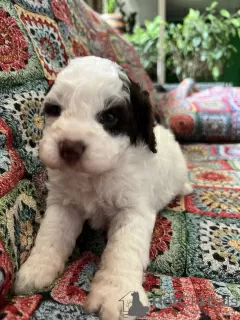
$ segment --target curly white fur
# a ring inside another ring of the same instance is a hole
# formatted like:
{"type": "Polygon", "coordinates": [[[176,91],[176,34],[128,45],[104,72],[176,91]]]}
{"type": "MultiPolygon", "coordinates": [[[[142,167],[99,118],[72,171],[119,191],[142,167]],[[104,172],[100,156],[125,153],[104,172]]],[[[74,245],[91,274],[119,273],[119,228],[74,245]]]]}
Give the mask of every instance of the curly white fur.
{"type": "Polygon", "coordinates": [[[46,98],[46,102],[59,103],[63,109],[60,118],[47,118],[45,131],[40,146],[40,157],[48,168],[49,179],[48,188],[47,210],[36,239],[36,243],[29,257],[18,273],[15,285],[16,293],[24,293],[50,285],[57,276],[62,273],[66,262],[74,247],[76,239],[81,232],[84,221],[89,220],[93,228],[108,226],[108,242],[102,257],[100,267],[93,280],[91,290],[85,307],[90,311],[100,311],[101,320],[121,320],[121,304],[118,300],[130,291],[138,291],[143,305],[147,305],[148,301],[142,286],[142,278],[149,261],[149,247],[157,211],[163,209],[175,196],[190,193],[192,187],[188,184],[187,169],[180,147],[169,130],[157,125],[154,130],[157,144],[157,153],[152,153],[145,144],[131,145],[127,135],[111,136],[95,119],[96,114],[103,109],[107,99],[122,101],[130,99],[129,93],[123,90],[119,75],[127,81],[127,77],[115,63],[97,57],[88,57],[74,59],[59,75],[54,86],[46,98]],[[66,165],[59,155],[59,142],[62,138],[77,142],[80,138],[88,147],[77,164],[72,168],[66,165]]]}

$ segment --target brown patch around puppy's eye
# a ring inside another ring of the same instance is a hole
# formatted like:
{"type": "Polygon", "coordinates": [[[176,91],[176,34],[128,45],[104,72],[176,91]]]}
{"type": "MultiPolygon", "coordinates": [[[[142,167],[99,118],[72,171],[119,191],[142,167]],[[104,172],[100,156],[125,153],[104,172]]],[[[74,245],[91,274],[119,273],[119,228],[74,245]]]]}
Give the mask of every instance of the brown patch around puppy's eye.
{"type": "Polygon", "coordinates": [[[118,111],[117,113],[116,109],[109,109],[102,113],[99,117],[99,122],[105,126],[109,128],[110,128],[114,127],[118,122],[119,120],[118,111]]]}
{"type": "Polygon", "coordinates": [[[44,107],[44,111],[47,116],[56,117],[60,116],[61,112],[61,107],[59,105],[51,103],[46,103],[44,107]]]}
{"type": "Polygon", "coordinates": [[[124,105],[114,106],[101,112],[97,115],[97,121],[102,124],[102,125],[106,131],[113,135],[120,135],[127,134],[128,136],[129,128],[129,123],[130,117],[129,110],[126,105],[122,104],[124,105]]]}

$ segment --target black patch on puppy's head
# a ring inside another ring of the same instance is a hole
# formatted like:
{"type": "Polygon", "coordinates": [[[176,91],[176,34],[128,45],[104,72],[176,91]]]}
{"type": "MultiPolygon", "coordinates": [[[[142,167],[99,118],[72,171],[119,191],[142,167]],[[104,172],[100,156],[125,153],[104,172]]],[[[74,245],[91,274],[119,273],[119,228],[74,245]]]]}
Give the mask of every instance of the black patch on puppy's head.
{"type": "Polygon", "coordinates": [[[98,122],[101,123],[105,130],[110,133],[110,134],[115,136],[120,135],[128,135],[131,141],[131,135],[129,131],[132,116],[126,101],[118,102],[116,102],[109,100],[106,102],[106,106],[105,109],[98,114],[97,117],[98,122]]]}
{"type": "Polygon", "coordinates": [[[140,85],[130,80],[130,107],[132,111],[132,117],[133,115],[132,123],[132,127],[131,125],[132,130],[131,134],[133,139],[131,139],[133,143],[138,143],[136,142],[141,141],[146,144],[147,144],[149,148],[153,153],[157,153],[155,136],[153,131],[154,127],[153,111],[149,96],[149,93],[141,89],[140,85]]]}
{"type": "Polygon", "coordinates": [[[129,136],[130,142],[136,145],[140,142],[146,144],[153,153],[156,153],[156,144],[153,129],[154,125],[152,108],[149,97],[149,94],[141,89],[140,85],[132,81],[128,82],[124,79],[121,79],[123,83],[123,91],[127,92],[130,96],[129,101],[116,102],[110,100],[106,101],[106,108],[97,115],[98,122],[101,123],[106,131],[113,135],[125,135],[129,136]]]}

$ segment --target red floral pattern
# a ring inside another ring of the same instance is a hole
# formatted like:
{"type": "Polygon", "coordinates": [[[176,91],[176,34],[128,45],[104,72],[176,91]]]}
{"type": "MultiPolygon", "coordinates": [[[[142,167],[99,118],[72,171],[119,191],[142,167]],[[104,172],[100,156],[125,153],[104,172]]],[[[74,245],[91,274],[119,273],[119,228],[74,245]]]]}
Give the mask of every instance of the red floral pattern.
{"type": "Polygon", "coordinates": [[[77,283],[78,280],[81,275],[82,270],[90,263],[98,263],[98,258],[90,252],[82,254],[81,258],[69,266],[62,276],[60,281],[52,291],[51,294],[53,298],[57,301],[61,303],[79,304],[82,305],[86,299],[87,293],[84,289],[80,287],[77,283]]]}
{"type": "Polygon", "coordinates": [[[214,181],[218,182],[231,181],[234,180],[229,176],[227,174],[215,172],[213,171],[205,171],[207,172],[200,173],[196,175],[196,178],[200,180],[214,181]]]}
{"type": "Polygon", "coordinates": [[[17,9],[20,19],[27,29],[44,70],[46,78],[50,80],[54,80],[62,68],[67,65],[69,57],[68,57],[64,43],[61,35],[59,31],[57,23],[53,20],[47,17],[35,14],[34,14],[19,7],[17,9]]]}
{"type": "Polygon", "coordinates": [[[226,155],[236,157],[237,160],[240,156],[240,148],[237,146],[225,146],[224,149],[224,153],[225,151],[226,155]]]}
{"type": "Polygon", "coordinates": [[[184,197],[181,197],[179,196],[175,198],[166,208],[171,210],[180,212],[185,210],[184,201],[184,197]]]}
{"type": "MultiPolygon", "coordinates": [[[[161,309],[156,306],[151,299],[152,303],[149,314],[140,318],[142,319],[151,320],[149,319],[158,320],[187,320],[200,319],[200,311],[199,307],[194,299],[192,303],[186,303],[184,308],[180,300],[184,294],[191,298],[191,297],[195,297],[194,287],[193,286],[190,278],[174,278],[169,278],[172,288],[166,287],[161,288],[161,279],[160,282],[160,295],[157,296],[155,288],[150,291],[154,298],[161,298],[164,300],[168,301],[169,306],[161,309]]],[[[162,279],[162,277],[159,278],[162,279]]]]}
{"type": "Polygon", "coordinates": [[[37,307],[42,297],[41,295],[36,294],[26,297],[20,297],[12,299],[11,302],[1,309],[0,310],[0,318],[6,320],[26,320],[30,319],[33,313],[37,307]]]}
{"type": "Polygon", "coordinates": [[[0,241],[0,278],[2,274],[3,278],[0,284],[0,306],[1,306],[8,291],[11,287],[12,283],[12,278],[13,272],[11,263],[8,255],[1,240],[0,241]]]}
{"type": "Polygon", "coordinates": [[[197,161],[188,161],[188,169],[193,169],[201,167],[204,168],[210,168],[214,170],[216,169],[221,170],[232,170],[232,168],[228,163],[227,161],[223,160],[217,160],[213,161],[209,161],[205,162],[197,161]]]}
{"type": "Polygon", "coordinates": [[[192,283],[194,287],[195,295],[197,304],[198,303],[199,307],[203,313],[209,317],[211,317],[207,319],[220,319],[239,320],[240,317],[239,312],[235,311],[224,303],[223,298],[215,293],[214,288],[211,282],[208,279],[191,278],[192,283]]]}
{"type": "Polygon", "coordinates": [[[240,218],[240,189],[220,188],[211,188],[195,187],[194,193],[186,196],[184,200],[186,209],[188,212],[205,216],[210,216],[230,218],[240,218]]]}
{"type": "Polygon", "coordinates": [[[157,255],[164,251],[168,250],[168,246],[171,240],[172,236],[172,230],[171,223],[165,218],[159,215],[158,214],[156,221],[153,233],[153,235],[150,250],[150,259],[154,259],[158,256],[157,255]]]}
{"type": "Polygon", "coordinates": [[[23,35],[15,20],[11,17],[8,14],[5,10],[1,8],[0,11],[0,68],[4,71],[8,72],[12,69],[17,70],[26,66],[26,61],[30,56],[28,52],[28,44],[23,35]]]}
{"type": "Polygon", "coordinates": [[[5,146],[5,150],[8,151],[8,155],[10,159],[11,163],[9,170],[1,175],[0,176],[0,197],[5,195],[6,194],[11,191],[11,190],[16,184],[23,176],[24,172],[24,166],[22,161],[18,153],[14,150],[13,145],[13,140],[12,131],[10,127],[8,127],[6,123],[0,118],[0,133],[4,134],[6,138],[5,146]]]}
{"type": "Polygon", "coordinates": [[[173,131],[174,132],[178,134],[190,134],[193,132],[194,128],[194,121],[191,116],[183,114],[176,114],[171,117],[169,121],[169,125],[170,127],[173,131]]]}
{"type": "Polygon", "coordinates": [[[161,117],[162,121],[171,128],[177,137],[177,138],[188,142],[193,141],[221,142],[232,141],[239,141],[240,116],[239,109],[240,103],[238,98],[239,96],[240,88],[223,87],[217,86],[213,88],[205,90],[199,92],[192,79],[185,79],[178,87],[166,93],[161,94],[159,98],[159,108],[158,113],[161,117]]]}
{"type": "Polygon", "coordinates": [[[146,291],[150,291],[154,289],[152,288],[159,287],[160,283],[160,279],[159,276],[154,275],[150,273],[148,274],[146,274],[145,277],[144,281],[143,286],[145,290],[146,291]]]}
{"type": "Polygon", "coordinates": [[[70,12],[67,3],[64,1],[66,0],[51,0],[51,3],[55,17],[62,21],[63,21],[69,25],[71,25],[70,12]]]}
{"type": "Polygon", "coordinates": [[[72,44],[72,49],[74,56],[79,57],[83,56],[87,56],[89,55],[89,51],[85,48],[81,42],[77,40],[73,40],[71,46],[72,44]]]}
{"type": "Polygon", "coordinates": [[[96,42],[97,41],[99,43],[104,43],[104,47],[101,48],[102,52],[101,51],[101,56],[109,59],[113,61],[117,62],[117,58],[112,46],[112,45],[109,39],[108,34],[107,34],[104,32],[97,32],[96,36],[94,36],[96,42]]]}

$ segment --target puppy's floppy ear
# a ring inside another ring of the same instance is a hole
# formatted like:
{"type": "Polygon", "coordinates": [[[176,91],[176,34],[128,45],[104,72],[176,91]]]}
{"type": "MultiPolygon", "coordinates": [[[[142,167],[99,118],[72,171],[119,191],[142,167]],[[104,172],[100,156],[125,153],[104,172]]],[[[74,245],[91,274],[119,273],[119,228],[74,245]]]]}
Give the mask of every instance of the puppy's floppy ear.
{"type": "Polygon", "coordinates": [[[150,102],[149,93],[141,89],[140,85],[136,83],[131,80],[130,83],[130,101],[132,108],[136,131],[135,142],[138,140],[141,140],[148,145],[149,149],[154,153],[157,153],[156,146],[156,142],[154,133],[153,129],[154,127],[154,123],[152,107],[150,102]]]}

